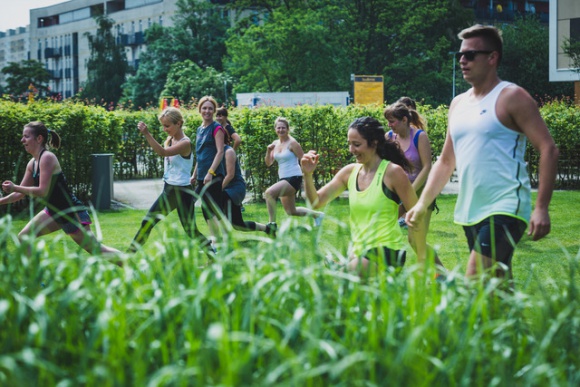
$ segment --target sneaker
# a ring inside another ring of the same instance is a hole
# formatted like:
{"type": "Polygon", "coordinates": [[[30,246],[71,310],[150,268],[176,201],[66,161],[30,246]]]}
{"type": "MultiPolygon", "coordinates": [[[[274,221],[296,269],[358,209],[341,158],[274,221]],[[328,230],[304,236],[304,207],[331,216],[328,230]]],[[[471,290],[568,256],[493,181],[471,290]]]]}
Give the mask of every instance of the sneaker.
{"type": "Polygon", "coordinates": [[[277,224],[274,222],[270,222],[266,224],[266,228],[265,232],[269,235],[276,236],[277,228],[277,224]]]}
{"type": "Polygon", "coordinates": [[[323,214],[322,212],[318,217],[314,218],[314,223],[315,227],[320,227],[325,216],[324,212],[323,214]]]}
{"type": "Polygon", "coordinates": [[[447,278],[445,274],[437,273],[435,275],[435,279],[436,283],[437,283],[441,284],[446,282],[447,280],[447,278]]]}

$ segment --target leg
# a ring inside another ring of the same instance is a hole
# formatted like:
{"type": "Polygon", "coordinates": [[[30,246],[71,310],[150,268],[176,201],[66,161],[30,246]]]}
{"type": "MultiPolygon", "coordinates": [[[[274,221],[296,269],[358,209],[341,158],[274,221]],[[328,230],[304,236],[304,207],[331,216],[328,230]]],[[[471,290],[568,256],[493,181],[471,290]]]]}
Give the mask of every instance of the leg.
{"type": "Polygon", "coordinates": [[[169,201],[164,188],[164,191],[152,205],[145,217],[143,219],[140,227],[130,245],[129,252],[136,252],[140,246],[142,246],[147,240],[154,226],[160,221],[162,217],[167,215],[170,212],[166,209],[169,205],[169,201]]]}
{"type": "Polygon", "coordinates": [[[466,271],[466,277],[473,277],[482,274],[495,266],[494,276],[498,278],[512,280],[512,259],[513,253],[517,244],[523,235],[526,225],[522,220],[508,216],[496,215],[488,218],[474,226],[468,226],[464,227],[465,232],[470,249],[470,255],[466,271]],[[494,266],[499,262],[501,265],[494,266]]]}
{"type": "Polygon", "coordinates": [[[18,239],[22,242],[25,236],[30,236],[34,237],[34,238],[52,233],[61,229],[61,226],[43,209],[32,219],[28,222],[26,226],[22,229],[18,235],[18,239]]]}
{"type": "Polygon", "coordinates": [[[269,222],[274,223],[276,222],[276,202],[278,198],[287,194],[288,190],[292,190],[292,195],[295,195],[295,191],[296,192],[288,182],[284,180],[280,180],[269,188],[266,191],[264,195],[266,201],[268,212],[269,218],[269,222]]]}
{"type": "Polygon", "coordinates": [[[199,184],[199,182],[195,192],[201,197],[202,203],[202,210],[204,218],[208,225],[211,234],[214,239],[217,239],[221,234],[219,223],[220,218],[223,215],[221,210],[223,198],[222,199],[223,192],[221,186],[222,178],[218,177],[213,179],[211,183],[207,185],[199,184]]]}
{"type": "Polygon", "coordinates": [[[199,240],[203,247],[210,245],[210,242],[205,235],[200,232],[196,225],[195,216],[195,198],[193,194],[193,188],[190,186],[186,187],[175,187],[176,195],[176,206],[180,222],[186,233],[190,238],[199,240]]]}

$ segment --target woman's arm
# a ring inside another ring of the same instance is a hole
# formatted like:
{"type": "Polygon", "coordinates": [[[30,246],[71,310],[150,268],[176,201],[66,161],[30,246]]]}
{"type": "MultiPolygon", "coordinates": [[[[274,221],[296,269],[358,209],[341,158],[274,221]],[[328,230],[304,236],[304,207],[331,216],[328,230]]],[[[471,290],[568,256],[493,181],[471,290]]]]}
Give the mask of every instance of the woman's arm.
{"type": "Polygon", "coordinates": [[[222,190],[226,188],[233,179],[235,175],[235,171],[236,155],[234,150],[230,148],[225,153],[225,160],[226,174],[222,183],[222,190]]]}
{"type": "Polygon", "coordinates": [[[22,182],[21,185],[16,185],[11,182],[8,184],[3,183],[3,189],[9,193],[15,192],[36,197],[46,197],[48,194],[53,174],[60,172],[60,167],[57,157],[51,152],[45,151],[40,161],[39,166],[41,172],[40,177],[39,186],[34,186],[34,180],[32,177],[32,161],[30,162],[22,182]]]}
{"type": "Polygon", "coordinates": [[[264,159],[267,166],[268,167],[269,167],[273,164],[274,160],[273,153],[274,150],[278,140],[275,141],[267,146],[266,154],[264,159]]]}
{"type": "Polygon", "coordinates": [[[172,145],[166,148],[165,148],[160,144],[155,139],[148,130],[147,126],[144,122],[139,122],[138,127],[139,131],[143,134],[148,143],[157,155],[164,157],[179,155],[186,156],[191,153],[191,141],[173,141],[172,145]]]}
{"type": "Polygon", "coordinates": [[[432,157],[430,141],[429,141],[427,133],[423,131],[419,136],[418,143],[418,152],[420,157],[422,168],[412,185],[415,192],[419,192],[424,186],[427,180],[429,174],[431,170],[432,162],[432,157]]]}
{"type": "MultiPolygon", "coordinates": [[[[3,182],[2,187],[5,192],[10,193],[7,196],[0,198],[0,205],[8,204],[16,202],[24,198],[26,195],[22,193],[18,192],[14,192],[13,187],[16,185],[11,181],[8,180],[3,182]]],[[[34,181],[32,177],[32,170],[33,160],[31,159],[26,168],[24,176],[20,184],[22,186],[30,186],[34,185],[34,181]]]]}
{"type": "Polygon", "coordinates": [[[315,151],[309,151],[308,153],[304,154],[301,160],[301,166],[303,174],[305,192],[309,202],[314,209],[323,207],[329,202],[339,196],[343,191],[347,189],[348,183],[348,179],[355,164],[351,164],[343,168],[336,174],[332,180],[319,190],[317,191],[314,185],[313,177],[313,173],[319,161],[319,155],[317,155],[315,151]]]}
{"type": "Polygon", "coordinates": [[[210,171],[215,171],[221,163],[224,156],[224,134],[223,130],[217,130],[217,131],[214,137],[217,151],[213,161],[208,171],[208,172],[204,178],[204,184],[209,184],[213,177],[210,171]]]}
{"type": "Polygon", "coordinates": [[[303,150],[300,144],[294,139],[292,139],[289,145],[290,152],[291,150],[299,160],[301,160],[304,154],[303,150]]]}
{"type": "MultiPolygon", "coordinates": [[[[383,181],[388,188],[396,193],[401,200],[405,208],[412,208],[417,202],[417,195],[403,169],[399,166],[393,163],[389,163],[383,181]]],[[[426,257],[426,239],[425,228],[421,223],[413,227],[409,227],[409,231],[408,240],[417,255],[419,263],[424,264],[426,257]]]]}

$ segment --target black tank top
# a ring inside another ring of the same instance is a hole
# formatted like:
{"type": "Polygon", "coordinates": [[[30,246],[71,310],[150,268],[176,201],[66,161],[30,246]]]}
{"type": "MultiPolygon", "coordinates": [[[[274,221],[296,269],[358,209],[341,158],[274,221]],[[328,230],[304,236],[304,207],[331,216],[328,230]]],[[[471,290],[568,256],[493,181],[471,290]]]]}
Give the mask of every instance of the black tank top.
{"type": "MultiPolygon", "coordinates": [[[[64,175],[61,170],[61,172],[52,175],[48,195],[43,199],[50,215],[53,216],[59,212],[70,213],[70,209],[74,207],[73,213],[85,209],[85,208],[81,201],[70,191],[64,175]]],[[[40,160],[45,150],[42,150],[38,159],[38,165],[36,165],[36,160],[33,164],[33,177],[35,186],[39,186],[40,180],[40,160]]]]}

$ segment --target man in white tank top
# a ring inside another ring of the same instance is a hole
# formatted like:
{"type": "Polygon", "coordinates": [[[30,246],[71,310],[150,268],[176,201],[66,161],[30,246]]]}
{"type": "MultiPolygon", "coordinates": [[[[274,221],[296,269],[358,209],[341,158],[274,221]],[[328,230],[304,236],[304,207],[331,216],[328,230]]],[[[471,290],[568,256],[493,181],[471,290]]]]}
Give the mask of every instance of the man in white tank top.
{"type": "Polygon", "coordinates": [[[452,101],[449,109],[448,130],[441,156],[433,167],[423,192],[417,204],[407,214],[406,221],[412,226],[417,226],[429,205],[441,191],[457,166],[460,188],[455,213],[455,223],[464,226],[470,252],[466,275],[473,276],[493,266],[496,261],[501,263],[495,268],[494,275],[512,279],[511,260],[515,246],[529,225],[528,233],[535,241],[550,233],[550,220],[548,209],[553,190],[557,165],[558,151],[534,100],[522,87],[499,80],[497,69],[502,57],[502,44],[501,33],[495,27],[477,25],[461,31],[458,36],[462,40],[461,51],[456,54],[464,79],[473,87],[452,101]],[[527,139],[540,154],[539,185],[535,209],[531,213],[530,186],[524,157],[527,139]]]}

